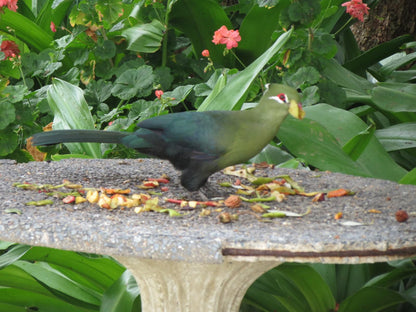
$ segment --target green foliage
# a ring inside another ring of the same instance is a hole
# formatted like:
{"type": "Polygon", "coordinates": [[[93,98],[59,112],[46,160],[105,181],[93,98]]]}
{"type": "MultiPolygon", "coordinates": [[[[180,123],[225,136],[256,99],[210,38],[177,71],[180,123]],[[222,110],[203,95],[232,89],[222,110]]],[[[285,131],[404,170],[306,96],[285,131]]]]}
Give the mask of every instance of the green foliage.
{"type": "Polygon", "coordinates": [[[390,263],[350,265],[316,264],[307,264],[285,263],[269,271],[256,280],[248,290],[239,311],[288,311],[292,312],[301,311],[410,311],[416,310],[416,304],[410,295],[416,290],[415,276],[416,270],[414,263],[410,260],[403,260],[390,263]]]}
{"type": "MultiPolygon", "coordinates": [[[[17,13],[4,8],[0,18],[0,41],[11,40],[18,44],[20,57],[0,60],[0,157],[25,161],[34,160],[30,150],[26,150],[26,139],[53,121],[53,127],[133,131],[137,122],[154,116],[188,110],[239,109],[252,107],[267,82],[285,83],[301,90],[306,113],[305,120],[286,119],[277,136],[253,161],[265,161],[292,168],[301,166],[416,184],[416,66],[416,44],[411,36],[401,36],[364,52],[360,51],[348,26],[354,22],[341,6],[342,0],[246,0],[227,8],[215,0],[174,0],[92,1],[46,0],[42,1],[20,1],[17,13]],[[224,25],[229,29],[238,29],[242,38],[237,47],[230,51],[212,42],[214,32],[224,25]],[[209,49],[209,58],[200,56],[204,49],[209,49]],[[158,99],[154,94],[155,89],[165,93],[158,99]],[[56,25],[56,32],[52,32],[51,21],[56,25]]],[[[130,274],[109,258],[7,244],[0,259],[0,294],[0,310],[19,311],[31,303],[50,311],[99,311],[122,311],[137,309],[138,291],[130,274]]],[[[339,311],[361,310],[363,306],[370,311],[386,310],[399,306],[397,310],[414,309],[414,269],[409,263],[405,270],[388,265],[374,275],[373,265],[353,266],[330,266],[284,265],[259,280],[248,292],[245,303],[262,311],[326,311],[334,308],[334,302],[340,302],[339,311]],[[301,285],[300,272],[310,280],[301,285]]],[[[135,152],[122,147],[84,143],[45,148],[49,160],[69,157],[138,157],[135,152]]]]}
{"type": "Polygon", "coordinates": [[[1,246],[0,267],[0,308],[7,306],[9,311],[23,311],[29,307],[43,311],[124,311],[139,311],[135,302],[139,295],[138,288],[130,273],[112,258],[40,247],[33,247],[2,242],[1,246]],[[121,304],[119,299],[123,299],[121,304]]]}
{"type": "MultiPolygon", "coordinates": [[[[94,127],[131,131],[136,122],[156,115],[185,110],[239,109],[246,100],[254,100],[265,82],[282,82],[302,90],[304,106],[325,103],[356,115],[362,120],[362,125],[354,130],[343,127],[344,133],[335,133],[327,121],[341,118],[342,111],[331,110],[329,106],[320,106],[323,118],[316,117],[313,124],[308,124],[309,117],[301,124],[291,120],[286,121],[279,136],[293,156],[318,169],[345,172],[352,174],[384,178],[399,181],[407,173],[396,165],[409,170],[415,168],[414,147],[406,141],[390,135],[389,139],[381,139],[382,147],[375,142],[392,126],[392,131],[399,131],[404,123],[410,136],[414,126],[416,90],[413,83],[412,68],[407,75],[401,68],[416,59],[416,53],[399,52],[401,47],[412,39],[408,36],[402,36],[364,53],[351,49],[356,46],[348,28],[341,27],[347,19],[340,1],[266,1],[238,4],[229,9],[221,6],[215,1],[180,0],[168,1],[164,4],[145,1],[124,2],[113,0],[110,8],[100,0],[73,3],[48,1],[34,11],[27,7],[16,13],[8,10],[0,22],[0,29],[8,30],[11,24],[13,29],[2,40],[8,40],[15,36],[23,54],[20,60],[1,62],[1,73],[13,83],[5,88],[0,104],[5,111],[0,122],[0,136],[4,139],[0,145],[0,157],[15,157],[23,152],[24,140],[49,121],[55,120],[55,128],[65,121],[56,113],[62,110],[62,116],[71,116],[69,102],[82,103],[84,115],[89,117],[88,125],[72,123],[71,127],[88,128],[94,127]],[[212,42],[213,32],[224,24],[230,29],[238,28],[243,39],[232,54],[212,42]],[[57,77],[72,84],[79,92],[74,93],[69,89],[56,100],[52,100],[51,77],[57,77]],[[52,13],[58,13],[53,21],[64,27],[52,34],[46,16],[52,13]],[[328,140],[316,143],[313,133],[318,129],[328,140]],[[210,50],[211,65],[199,55],[204,48],[210,50]],[[12,15],[14,20],[26,21],[25,27],[9,23],[8,14],[12,15]],[[186,85],[190,87],[183,97],[172,95],[186,85]],[[153,91],[159,88],[166,92],[161,99],[154,98],[153,91]],[[392,169],[380,175],[375,169],[387,166],[392,169]],[[25,106],[25,118],[16,114],[20,107],[25,106]],[[371,73],[378,81],[364,78],[366,72],[371,73]],[[321,145],[319,159],[312,150],[321,145]],[[281,27],[297,26],[286,33],[281,27]],[[374,152],[372,161],[362,160],[374,152]],[[294,139],[304,141],[303,148],[294,139]],[[233,65],[240,70],[227,70],[233,65]],[[362,132],[373,124],[369,132],[362,132]],[[78,94],[75,100],[70,93],[78,94]],[[139,59],[134,53],[142,53],[139,59]],[[340,136],[345,136],[340,144],[340,136]]],[[[100,152],[96,144],[66,144],[71,153],[90,155],[96,157],[115,155],[108,145],[102,145],[100,152]]],[[[267,157],[269,161],[278,163],[280,159],[267,157]]],[[[122,152],[126,158],[130,153],[122,152]]]]}
{"type": "Polygon", "coordinates": [[[204,49],[208,49],[210,52],[210,56],[215,63],[224,64],[230,63],[230,58],[223,55],[223,47],[214,45],[212,42],[212,38],[214,31],[225,25],[229,29],[233,28],[229,19],[223,8],[218,3],[218,1],[210,0],[203,1],[195,0],[180,0],[176,1],[172,1],[173,3],[169,18],[169,23],[174,27],[184,33],[192,42],[194,52],[199,56],[204,49]]]}
{"type": "MultiPolygon", "coordinates": [[[[94,129],[94,123],[81,89],[71,84],[56,78],[48,91],[47,99],[54,116],[54,129],[94,129]]],[[[84,154],[99,158],[101,155],[98,143],[66,143],[69,150],[74,154],[86,152],[84,154]]]]}
{"type": "Polygon", "coordinates": [[[122,36],[124,36],[128,43],[127,49],[137,52],[148,53],[154,53],[160,48],[165,28],[161,22],[157,20],[154,20],[150,23],[137,25],[127,29],[122,32],[122,36]]]}
{"type": "Polygon", "coordinates": [[[299,122],[293,118],[286,120],[282,125],[278,135],[288,149],[304,160],[309,164],[324,170],[336,171],[351,174],[398,181],[407,171],[396,164],[376,138],[370,134],[363,135],[367,129],[367,125],[353,113],[324,104],[320,104],[305,108],[306,115],[305,119],[299,122]]]}
{"type": "Polygon", "coordinates": [[[241,106],[244,99],[245,99],[250,86],[261,70],[272,56],[278,51],[279,51],[293,31],[289,31],[281,36],[276,42],[255,61],[243,70],[231,77],[232,81],[226,85],[224,87],[214,98],[208,102],[206,100],[198,109],[199,111],[210,110],[231,110],[236,106],[241,106]]]}

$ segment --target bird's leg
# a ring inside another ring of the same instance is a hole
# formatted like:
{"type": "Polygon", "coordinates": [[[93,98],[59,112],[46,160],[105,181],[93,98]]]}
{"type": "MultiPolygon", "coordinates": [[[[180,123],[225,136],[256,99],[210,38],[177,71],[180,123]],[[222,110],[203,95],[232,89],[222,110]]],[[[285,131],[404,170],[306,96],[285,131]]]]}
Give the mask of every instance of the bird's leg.
{"type": "Polygon", "coordinates": [[[198,192],[202,198],[204,198],[205,201],[208,201],[215,197],[217,197],[219,196],[218,191],[215,187],[211,186],[210,183],[205,183],[199,190],[198,192]]]}
{"type": "Polygon", "coordinates": [[[206,185],[205,183],[202,187],[195,191],[188,191],[189,193],[189,198],[193,200],[202,201],[209,201],[211,197],[212,198],[215,197],[215,189],[208,186],[208,182],[206,185]]]}
{"type": "Polygon", "coordinates": [[[191,198],[196,199],[199,201],[208,201],[209,199],[209,198],[201,189],[197,191],[190,192],[191,196],[191,198]]]}

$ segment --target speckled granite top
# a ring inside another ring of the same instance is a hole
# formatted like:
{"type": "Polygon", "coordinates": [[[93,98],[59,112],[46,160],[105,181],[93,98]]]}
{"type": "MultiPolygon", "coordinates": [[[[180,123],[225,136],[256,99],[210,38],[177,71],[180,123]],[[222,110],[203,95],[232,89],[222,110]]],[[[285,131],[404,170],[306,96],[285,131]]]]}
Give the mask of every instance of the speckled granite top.
{"type": "MultiPolygon", "coordinates": [[[[163,197],[195,199],[192,194],[183,189],[179,184],[179,173],[167,162],[154,159],[132,160],[73,160],[54,162],[35,162],[24,164],[15,164],[11,161],[0,161],[0,239],[28,244],[102,254],[209,263],[220,263],[226,257],[237,260],[278,259],[285,261],[301,261],[351,263],[380,261],[416,256],[416,186],[400,185],[389,181],[350,176],[341,174],[282,169],[257,170],[256,175],[276,176],[282,174],[288,174],[308,192],[344,188],[354,191],[355,195],[328,199],[313,204],[311,197],[299,196],[289,196],[283,203],[270,203],[275,209],[303,213],[311,208],[310,213],[302,217],[279,218],[264,222],[255,217],[247,203],[236,209],[222,208],[234,214],[240,214],[237,221],[225,224],[220,222],[216,211],[205,217],[200,216],[201,208],[189,210],[181,217],[171,217],[164,213],[148,212],[137,214],[131,209],[117,209],[110,211],[89,203],[65,204],[60,200],[54,198],[54,204],[38,207],[25,205],[25,203],[44,199],[47,195],[31,190],[24,190],[11,186],[16,182],[61,184],[63,179],[88,187],[131,188],[134,193],[144,192],[136,188],[145,178],[156,178],[166,173],[170,178],[169,190],[161,195],[160,204],[172,209],[179,206],[163,202],[163,197]],[[405,209],[411,217],[405,222],[396,222],[395,211],[405,209]],[[339,220],[335,220],[334,215],[341,211],[344,216],[339,220]],[[350,226],[350,220],[362,225],[350,226]],[[18,209],[22,214],[9,213],[18,209]]],[[[209,180],[209,197],[226,197],[236,191],[231,188],[219,187],[218,181],[234,182],[236,178],[216,172],[209,180]]]]}

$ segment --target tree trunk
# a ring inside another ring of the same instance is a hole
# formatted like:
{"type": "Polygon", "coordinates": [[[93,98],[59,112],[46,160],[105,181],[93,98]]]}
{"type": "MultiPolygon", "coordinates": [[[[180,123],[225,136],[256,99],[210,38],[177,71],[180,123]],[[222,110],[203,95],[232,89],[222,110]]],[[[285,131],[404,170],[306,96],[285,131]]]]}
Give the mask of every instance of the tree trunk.
{"type": "Polygon", "coordinates": [[[370,13],[364,22],[356,22],[351,28],[354,35],[361,50],[365,51],[384,42],[386,42],[401,35],[410,34],[416,37],[416,0],[380,0],[378,4],[373,8],[370,9],[370,13]]]}

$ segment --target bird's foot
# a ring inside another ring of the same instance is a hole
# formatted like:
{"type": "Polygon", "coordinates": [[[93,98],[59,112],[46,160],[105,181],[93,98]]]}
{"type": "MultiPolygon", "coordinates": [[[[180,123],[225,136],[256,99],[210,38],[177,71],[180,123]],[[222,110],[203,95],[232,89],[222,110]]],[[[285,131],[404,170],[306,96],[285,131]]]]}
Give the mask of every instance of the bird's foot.
{"type": "Polygon", "coordinates": [[[197,192],[200,196],[200,197],[204,198],[204,202],[205,201],[213,200],[213,198],[217,198],[218,200],[219,193],[218,195],[218,190],[214,187],[209,185],[209,183],[208,183],[203,186],[197,192]]]}
{"type": "Polygon", "coordinates": [[[199,191],[190,192],[192,200],[193,199],[199,201],[208,201],[209,199],[209,197],[201,190],[197,190],[199,191]]]}
{"type": "Polygon", "coordinates": [[[218,197],[214,195],[217,193],[215,189],[208,186],[208,184],[206,184],[199,189],[200,190],[194,191],[188,191],[188,195],[186,195],[186,196],[188,200],[205,201],[209,201],[213,199],[211,198],[218,197]]]}

